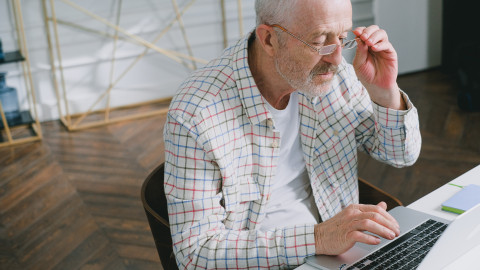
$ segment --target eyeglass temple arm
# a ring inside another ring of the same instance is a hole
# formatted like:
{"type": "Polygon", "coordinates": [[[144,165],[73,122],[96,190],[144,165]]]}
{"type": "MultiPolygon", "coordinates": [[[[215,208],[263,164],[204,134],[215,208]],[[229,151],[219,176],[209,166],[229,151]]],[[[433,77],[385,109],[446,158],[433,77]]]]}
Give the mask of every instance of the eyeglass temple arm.
{"type": "Polygon", "coordinates": [[[277,24],[273,24],[272,27],[276,27],[280,29],[286,33],[290,35],[307,46],[318,52],[319,50],[303,40],[298,37],[283,27],[277,24]]]}

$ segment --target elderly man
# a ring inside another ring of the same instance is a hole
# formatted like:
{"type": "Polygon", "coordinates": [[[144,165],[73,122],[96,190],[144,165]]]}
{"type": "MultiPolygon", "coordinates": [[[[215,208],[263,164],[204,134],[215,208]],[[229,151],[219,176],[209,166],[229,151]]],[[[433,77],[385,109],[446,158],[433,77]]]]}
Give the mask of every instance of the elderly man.
{"type": "Polygon", "coordinates": [[[165,185],[174,251],[179,268],[214,268],[231,269],[260,268],[288,268],[302,264],[305,257],[314,254],[341,254],[358,242],[378,245],[380,237],[391,239],[399,235],[398,223],[386,212],[385,202],[374,205],[358,205],[357,150],[364,151],[374,158],[398,167],[412,165],[418,157],[421,143],[416,110],[397,84],[397,55],[385,32],[376,26],[362,27],[353,30],[356,40],[346,41],[347,33],[352,30],[352,8],[349,0],[256,0],[257,28],[203,68],[194,72],[182,85],[171,103],[165,127],[165,185]],[[356,42],[357,46],[353,67],[342,58],[342,50],[354,47],[356,42]]]}

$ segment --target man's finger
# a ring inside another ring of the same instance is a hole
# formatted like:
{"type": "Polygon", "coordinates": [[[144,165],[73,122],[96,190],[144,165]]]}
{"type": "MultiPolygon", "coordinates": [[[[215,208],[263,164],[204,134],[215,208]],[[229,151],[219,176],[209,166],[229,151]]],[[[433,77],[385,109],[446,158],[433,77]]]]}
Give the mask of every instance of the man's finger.
{"type": "Polygon", "coordinates": [[[400,232],[397,226],[389,220],[382,215],[378,213],[374,212],[365,212],[358,215],[355,220],[354,225],[356,230],[364,230],[381,236],[388,239],[392,239],[397,236],[398,236],[400,232]]]}
{"type": "Polygon", "coordinates": [[[380,202],[376,205],[384,209],[385,210],[387,210],[387,204],[383,201],[380,202]]]}
{"type": "Polygon", "coordinates": [[[371,35],[380,29],[377,25],[372,25],[364,29],[363,30],[360,36],[361,39],[365,41],[365,40],[369,39],[371,35]]]}
{"type": "Polygon", "coordinates": [[[356,28],[353,32],[356,36],[360,40],[366,44],[370,46],[372,45],[371,42],[368,41],[370,37],[374,32],[379,30],[378,26],[370,26],[368,27],[360,27],[356,28]]]}
{"type": "Polygon", "coordinates": [[[358,27],[353,30],[352,32],[357,36],[360,36],[363,32],[365,28],[366,30],[366,27],[361,26],[363,27],[358,27]]]}
{"type": "Polygon", "coordinates": [[[395,218],[389,214],[386,210],[386,207],[384,208],[378,205],[359,205],[359,208],[358,208],[360,211],[368,213],[369,212],[373,212],[377,213],[381,215],[387,220],[390,221],[388,222],[394,226],[397,230],[395,230],[399,232],[399,225],[395,218]]]}
{"type": "Polygon", "coordinates": [[[347,236],[347,238],[351,239],[356,242],[359,242],[371,245],[376,245],[380,243],[381,242],[380,238],[377,237],[363,232],[357,231],[351,231],[347,236]]]}
{"type": "Polygon", "coordinates": [[[357,40],[357,47],[355,56],[353,61],[353,65],[357,67],[362,65],[366,62],[368,55],[368,46],[361,40],[357,40]]]}
{"type": "MultiPolygon", "coordinates": [[[[367,45],[372,46],[380,42],[383,42],[388,41],[388,37],[385,31],[381,29],[380,29],[370,34],[367,39],[363,39],[367,45]]],[[[362,36],[363,38],[363,35],[362,36]]]]}
{"type": "Polygon", "coordinates": [[[382,52],[392,54],[392,57],[397,57],[394,55],[396,55],[392,45],[391,43],[387,41],[383,41],[383,42],[378,43],[371,47],[370,47],[373,52],[382,52]]]}

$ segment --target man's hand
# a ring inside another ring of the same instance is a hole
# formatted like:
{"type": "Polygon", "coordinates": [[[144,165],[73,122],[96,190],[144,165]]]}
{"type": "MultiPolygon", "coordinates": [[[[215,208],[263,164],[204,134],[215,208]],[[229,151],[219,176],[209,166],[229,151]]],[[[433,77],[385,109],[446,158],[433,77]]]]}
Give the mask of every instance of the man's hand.
{"type": "Polygon", "coordinates": [[[356,35],[358,44],[355,57],[353,61],[353,65],[358,78],[367,89],[372,100],[383,107],[395,109],[406,109],[406,106],[401,95],[396,81],[398,73],[398,64],[397,53],[388,39],[386,32],[375,25],[367,27],[358,27],[352,32],[356,35]]]}
{"type": "Polygon", "coordinates": [[[349,206],[332,218],[322,223],[316,225],[314,230],[316,254],[335,255],[343,253],[352,247],[356,242],[360,242],[373,245],[380,243],[380,239],[364,232],[369,232],[390,240],[393,239],[400,234],[399,226],[396,220],[386,211],[387,207],[386,203],[382,202],[376,205],[364,205],[358,204],[349,206]]]}

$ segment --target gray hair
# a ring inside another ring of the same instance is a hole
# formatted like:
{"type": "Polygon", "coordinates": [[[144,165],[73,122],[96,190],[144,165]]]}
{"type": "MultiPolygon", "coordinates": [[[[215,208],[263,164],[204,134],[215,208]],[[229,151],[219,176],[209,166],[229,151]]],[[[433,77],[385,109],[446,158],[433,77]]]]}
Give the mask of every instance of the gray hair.
{"type": "Polygon", "coordinates": [[[299,0],[256,0],[255,4],[256,16],[256,20],[257,26],[261,24],[284,24],[288,23],[288,18],[292,17],[288,13],[292,11],[299,0]]]}

